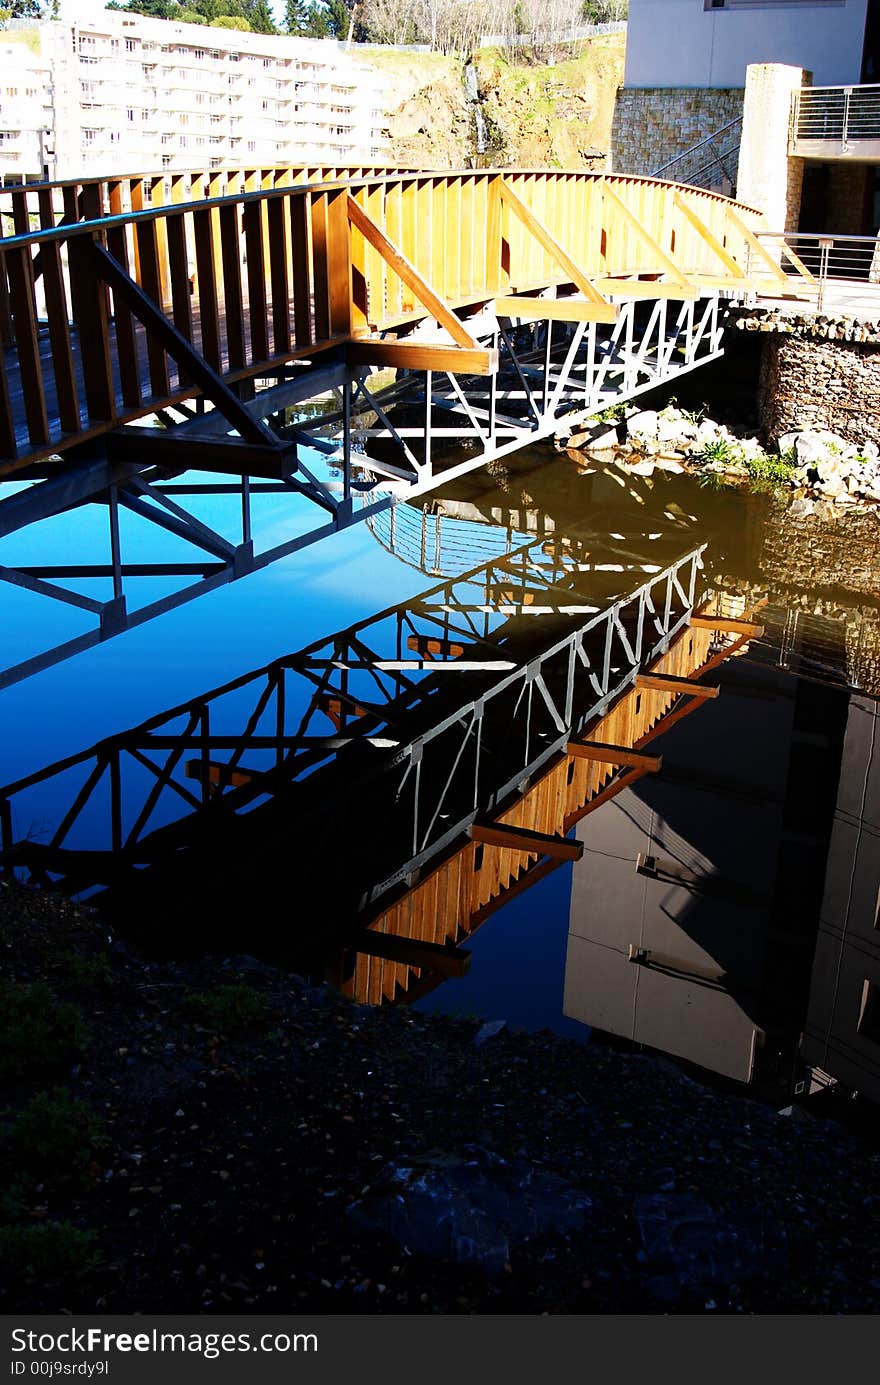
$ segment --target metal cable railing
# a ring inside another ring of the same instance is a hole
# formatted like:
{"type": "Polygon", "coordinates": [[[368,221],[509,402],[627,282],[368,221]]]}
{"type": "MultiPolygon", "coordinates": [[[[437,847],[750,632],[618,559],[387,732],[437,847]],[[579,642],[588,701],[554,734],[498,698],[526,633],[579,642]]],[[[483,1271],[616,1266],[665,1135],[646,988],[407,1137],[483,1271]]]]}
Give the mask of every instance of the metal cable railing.
{"type": "MultiPolygon", "coordinates": [[[[842,311],[865,310],[880,316],[880,240],[873,236],[856,236],[798,231],[794,232],[760,233],[758,238],[774,258],[786,261],[786,250],[793,253],[815,277],[817,282],[817,311],[822,312],[834,306],[842,311]]],[[[747,264],[747,273],[761,268],[756,264],[747,264]]]]}
{"type": "Polygon", "coordinates": [[[803,88],[793,94],[791,153],[803,155],[823,151],[808,148],[815,145],[825,146],[825,152],[848,153],[853,145],[861,146],[852,153],[861,153],[866,140],[880,142],[880,85],[803,88]]]}

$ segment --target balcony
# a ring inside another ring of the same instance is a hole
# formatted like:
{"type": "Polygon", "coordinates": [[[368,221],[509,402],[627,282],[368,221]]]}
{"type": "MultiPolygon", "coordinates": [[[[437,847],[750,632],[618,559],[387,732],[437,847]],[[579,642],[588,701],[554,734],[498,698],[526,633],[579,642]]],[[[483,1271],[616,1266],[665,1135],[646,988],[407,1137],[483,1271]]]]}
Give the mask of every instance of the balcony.
{"type": "Polygon", "coordinates": [[[848,87],[823,87],[803,88],[794,94],[789,149],[791,155],[810,159],[880,162],[880,84],[848,87]]]}

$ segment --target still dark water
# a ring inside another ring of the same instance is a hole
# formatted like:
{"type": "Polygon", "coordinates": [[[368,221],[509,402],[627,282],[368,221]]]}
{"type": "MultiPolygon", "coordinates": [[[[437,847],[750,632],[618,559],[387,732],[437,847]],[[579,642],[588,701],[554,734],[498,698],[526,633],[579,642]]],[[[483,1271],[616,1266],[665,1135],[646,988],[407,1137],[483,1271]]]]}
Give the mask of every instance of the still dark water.
{"type": "MultiPolygon", "coordinates": [[[[319,545],[0,693],[4,729],[0,781],[5,784],[365,617],[536,536],[556,546],[574,540],[595,554],[603,593],[614,570],[640,572],[706,542],[705,573],[737,611],[758,607],[766,631],[716,673],[722,694],[662,736],[663,773],[643,780],[579,824],[584,855],[501,908],[468,942],[474,961],[468,976],[447,982],[416,1003],[426,1009],[505,1020],[511,1027],[548,1028],[586,1042],[594,1035],[648,1046],[781,1102],[832,1082],[880,1101],[880,744],[876,696],[880,690],[880,529],[875,516],[816,514],[772,496],[706,490],[684,476],[627,477],[613,467],[536,448],[520,453],[491,476],[481,471],[435,494],[426,513],[405,506],[319,545]]],[[[68,609],[36,614],[31,595],[3,586],[4,666],[78,631],[68,609]]],[[[71,786],[52,779],[16,806],[16,830],[46,841],[71,804],[71,786]]],[[[266,497],[257,517],[262,539],[281,541],[299,521],[284,498],[266,497]]],[[[80,541],[64,518],[46,525],[32,562],[58,562],[80,541]]],[[[85,814],[75,846],[95,846],[100,823],[85,814]]],[[[205,501],[201,516],[222,528],[221,502],[205,501]]],[[[133,531],[123,535],[129,562],[147,540],[133,531]]],[[[165,561],[152,535],[141,557],[165,561]]],[[[326,871],[346,869],[343,849],[326,871]]]]}

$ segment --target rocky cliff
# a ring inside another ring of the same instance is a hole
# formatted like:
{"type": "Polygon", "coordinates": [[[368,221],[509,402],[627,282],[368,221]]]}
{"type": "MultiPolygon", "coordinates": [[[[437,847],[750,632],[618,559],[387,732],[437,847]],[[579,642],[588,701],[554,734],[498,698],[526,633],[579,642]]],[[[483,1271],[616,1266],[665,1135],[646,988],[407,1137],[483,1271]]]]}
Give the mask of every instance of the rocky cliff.
{"type": "Polygon", "coordinates": [[[559,50],[558,58],[539,63],[493,49],[482,50],[467,62],[457,57],[374,48],[364,55],[381,76],[387,120],[388,161],[442,168],[466,166],[589,167],[608,151],[615,96],[623,77],[625,36],[620,34],[601,37],[559,50]]]}

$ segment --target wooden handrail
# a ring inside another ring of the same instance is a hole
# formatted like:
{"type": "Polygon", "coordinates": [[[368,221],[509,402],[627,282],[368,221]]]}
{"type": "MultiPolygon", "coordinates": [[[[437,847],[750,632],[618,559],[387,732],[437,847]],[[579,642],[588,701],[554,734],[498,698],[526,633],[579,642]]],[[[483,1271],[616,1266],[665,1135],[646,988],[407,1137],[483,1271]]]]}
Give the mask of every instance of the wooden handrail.
{"type": "MultiPolygon", "coordinates": [[[[69,220],[31,230],[21,206],[16,215],[17,234],[0,240],[0,338],[18,354],[7,354],[0,370],[0,475],[203,391],[206,365],[217,397],[233,382],[342,345],[353,360],[470,373],[490,373],[497,364],[456,313],[500,299],[514,317],[519,294],[526,318],[538,312],[536,294],[564,292],[557,316],[614,320],[605,293],[645,297],[694,296],[702,283],[742,285],[747,250],[761,224],[757,213],[720,195],[630,175],[518,170],[399,171],[316,183],[275,182],[295,175],[296,169],[281,168],[269,178],[265,171],[222,170],[190,176],[198,179],[197,196],[146,205],[144,175],[132,210],[125,210],[117,179],[61,185],[69,220]],[[377,337],[427,318],[453,337],[422,335],[417,345],[377,337]],[[147,371],[139,354],[135,318],[146,333],[147,371]],[[13,417],[9,409],[18,391],[28,408],[13,417]],[[163,314],[175,330],[162,334],[157,326],[163,314]],[[49,351],[39,337],[48,320],[49,351]]],[[[49,217],[47,187],[42,185],[42,217],[49,217]]]]}

